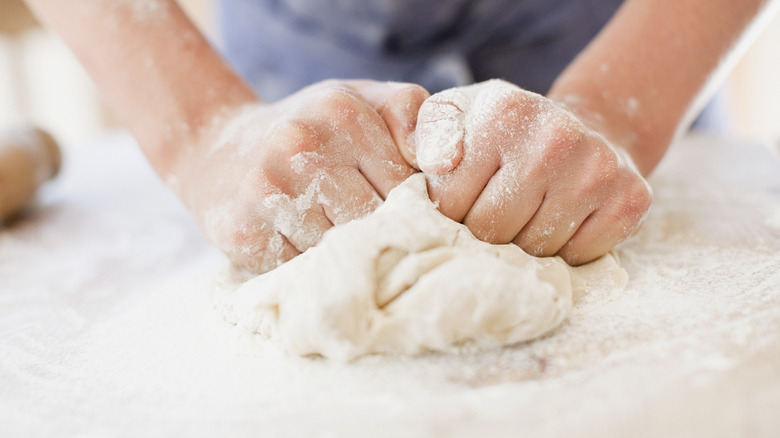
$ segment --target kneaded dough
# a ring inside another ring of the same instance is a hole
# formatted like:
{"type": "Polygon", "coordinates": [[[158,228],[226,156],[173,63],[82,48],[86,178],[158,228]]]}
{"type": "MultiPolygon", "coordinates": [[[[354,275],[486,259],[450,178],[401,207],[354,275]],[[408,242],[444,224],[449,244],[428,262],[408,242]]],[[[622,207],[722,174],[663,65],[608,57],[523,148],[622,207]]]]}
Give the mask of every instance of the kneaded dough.
{"type": "Polygon", "coordinates": [[[228,320],[274,341],[294,355],[318,355],[346,361],[370,353],[416,354],[429,351],[452,351],[464,348],[492,348],[534,339],[552,330],[564,321],[572,305],[573,294],[586,289],[591,279],[613,286],[623,286],[626,281],[625,273],[609,254],[599,261],[596,268],[572,269],[559,258],[539,258],[528,255],[515,245],[492,245],[476,239],[465,226],[442,216],[428,198],[425,177],[418,173],[393,190],[378,209],[367,217],[330,229],[319,244],[273,271],[243,282],[237,281],[236,273],[226,273],[217,284],[217,306],[228,320]]]}

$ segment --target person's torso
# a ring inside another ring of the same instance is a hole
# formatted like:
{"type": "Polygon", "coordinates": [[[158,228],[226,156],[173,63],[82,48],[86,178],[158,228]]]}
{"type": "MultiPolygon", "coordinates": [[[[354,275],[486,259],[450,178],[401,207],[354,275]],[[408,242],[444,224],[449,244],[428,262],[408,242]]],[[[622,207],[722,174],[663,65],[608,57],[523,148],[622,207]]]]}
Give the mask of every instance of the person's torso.
{"type": "Polygon", "coordinates": [[[599,30],[619,5],[621,0],[222,0],[220,7],[224,50],[229,60],[266,97],[279,98],[315,81],[331,78],[365,78],[417,82],[432,91],[495,77],[501,77],[537,92],[545,92],[556,76],[599,30]]]}

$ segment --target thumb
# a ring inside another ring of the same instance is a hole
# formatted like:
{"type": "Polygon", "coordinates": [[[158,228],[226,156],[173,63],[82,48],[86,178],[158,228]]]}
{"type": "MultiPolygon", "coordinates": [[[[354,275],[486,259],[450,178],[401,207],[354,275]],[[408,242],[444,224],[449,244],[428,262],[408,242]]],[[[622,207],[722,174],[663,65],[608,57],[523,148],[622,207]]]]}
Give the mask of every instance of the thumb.
{"type": "Polygon", "coordinates": [[[422,104],[430,95],[423,87],[411,83],[389,82],[379,82],[367,80],[351,80],[346,82],[349,86],[361,94],[366,101],[379,113],[386,125],[400,153],[409,165],[416,167],[412,136],[418,119],[418,113],[422,104]]]}
{"type": "Polygon", "coordinates": [[[421,170],[429,174],[443,174],[454,170],[460,162],[463,156],[463,144],[465,132],[465,118],[471,103],[471,97],[458,89],[449,89],[433,95],[422,104],[419,111],[416,129],[413,136],[414,149],[416,156],[416,162],[421,170]]]}

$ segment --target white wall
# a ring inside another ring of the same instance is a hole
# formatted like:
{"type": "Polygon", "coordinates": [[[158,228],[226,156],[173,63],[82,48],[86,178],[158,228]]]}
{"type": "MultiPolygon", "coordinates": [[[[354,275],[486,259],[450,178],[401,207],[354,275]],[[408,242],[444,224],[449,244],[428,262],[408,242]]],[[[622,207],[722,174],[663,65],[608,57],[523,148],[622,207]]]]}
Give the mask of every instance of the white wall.
{"type": "Polygon", "coordinates": [[[762,33],[734,71],[729,81],[728,88],[735,128],[738,136],[760,142],[773,148],[780,157],[780,14],[778,14],[762,33]]]}
{"type": "Polygon", "coordinates": [[[0,126],[7,126],[22,122],[32,122],[55,133],[61,143],[77,143],[96,134],[108,126],[108,117],[92,82],[61,41],[41,29],[34,29],[9,38],[3,38],[0,44],[0,117],[0,126]]]}

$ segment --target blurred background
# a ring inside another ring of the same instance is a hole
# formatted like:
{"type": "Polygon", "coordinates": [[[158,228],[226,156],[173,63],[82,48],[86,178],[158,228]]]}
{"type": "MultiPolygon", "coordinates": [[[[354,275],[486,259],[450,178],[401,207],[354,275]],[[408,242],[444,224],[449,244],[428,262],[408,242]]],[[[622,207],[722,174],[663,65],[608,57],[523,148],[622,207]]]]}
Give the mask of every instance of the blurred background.
{"type": "MultiPolygon", "coordinates": [[[[20,0],[0,0],[0,129],[22,122],[29,121],[47,129],[67,147],[84,143],[109,131],[120,129],[120,124],[102,101],[96,89],[70,52],[58,38],[39,26],[20,0]]],[[[719,131],[738,140],[758,142],[772,148],[776,153],[780,148],[780,15],[764,30],[729,78],[721,93],[730,122],[719,131]]],[[[179,2],[212,42],[218,43],[216,34],[212,0],[180,0],[179,2]]]]}

